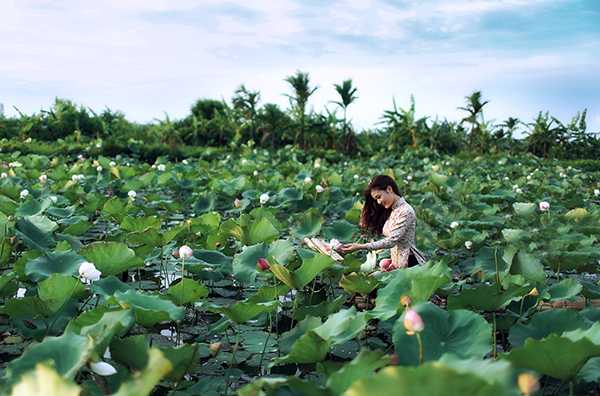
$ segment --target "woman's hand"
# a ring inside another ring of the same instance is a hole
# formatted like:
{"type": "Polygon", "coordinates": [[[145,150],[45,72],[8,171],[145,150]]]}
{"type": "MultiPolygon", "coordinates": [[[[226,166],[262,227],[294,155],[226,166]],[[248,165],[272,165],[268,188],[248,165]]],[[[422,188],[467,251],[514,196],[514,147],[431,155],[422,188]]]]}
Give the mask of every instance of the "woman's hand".
{"type": "Polygon", "coordinates": [[[344,244],[340,246],[336,249],[339,253],[343,253],[343,254],[352,252],[358,250],[364,249],[364,245],[356,243],[351,243],[347,244],[344,244]]]}

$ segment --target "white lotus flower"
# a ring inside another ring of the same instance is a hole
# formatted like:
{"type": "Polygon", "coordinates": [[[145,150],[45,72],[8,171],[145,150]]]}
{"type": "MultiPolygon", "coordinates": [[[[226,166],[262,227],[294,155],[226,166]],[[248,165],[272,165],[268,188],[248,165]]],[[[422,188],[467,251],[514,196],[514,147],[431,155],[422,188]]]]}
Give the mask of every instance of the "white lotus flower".
{"type": "Polygon", "coordinates": [[[268,194],[269,193],[264,193],[260,195],[259,200],[262,205],[266,204],[269,200],[270,198],[268,194]]]}
{"type": "Polygon", "coordinates": [[[244,165],[249,161],[245,158],[244,157],[241,161],[241,164],[244,165]]]}
{"type": "Polygon", "coordinates": [[[307,176],[306,178],[305,176],[304,182],[305,184],[309,184],[312,183],[312,179],[311,178],[307,176]]]}
{"type": "Polygon", "coordinates": [[[85,176],[82,174],[74,174],[76,175],[72,175],[71,180],[74,182],[78,182],[82,180],[84,180],[85,176]]]}
{"type": "Polygon", "coordinates": [[[532,176],[531,175],[527,175],[526,179],[528,180],[528,181],[532,179],[532,176]]]}
{"type": "Polygon", "coordinates": [[[101,362],[96,362],[90,363],[90,367],[93,372],[99,375],[104,376],[108,376],[113,375],[117,373],[116,369],[111,365],[105,362],[99,361],[101,362]]]}
{"type": "Polygon", "coordinates": [[[315,189],[317,193],[321,193],[325,190],[321,185],[317,185],[316,187],[315,185],[315,189]]]}
{"type": "Polygon", "coordinates": [[[593,192],[595,196],[600,196],[600,189],[594,189],[594,190],[593,192]]]}
{"type": "Polygon", "coordinates": [[[184,245],[179,248],[179,257],[182,258],[189,258],[193,256],[193,251],[189,246],[185,245],[184,245]]]}
{"type": "Polygon", "coordinates": [[[100,143],[96,143],[95,147],[97,148],[101,148],[102,144],[100,143]]]}
{"type": "Polygon", "coordinates": [[[410,181],[414,178],[410,175],[408,175],[407,177],[406,175],[406,180],[410,181]]]}
{"type": "Polygon", "coordinates": [[[517,188],[515,191],[516,193],[520,194],[524,191],[520,188],[517,188]]]}
{"type": "Polygon", "coordinates": [[[22,164],[20,162],[16,161],[12,162],[10,162],[9,165],[10,168],[17,168],[22,166],[22,164]]]}
{"type": "Polygon", "coordinates": [[[448,162],[447,160],[444,164],[447,166],[451,165],[450,164],[449,160],[448,162]]]}
{"type": "Polygon", "coordinates": [[[96,169],[98,173],[102,172],[103,169],[102,166],[98,165],[96,168],[96,169]]]}
{"type": "Polygon", "coordinates": [[[128,193],[128,197],[131,199],[135,199],[137,195],[137,194],[134,190],[130,190],[128,193]]]}
{"type": "Polygon", "coordinates": [[[359,178],[359,175],[358,174],[354,174],[353,178],[356,180],[360,179],[359,178]]]}
{"type": "Polygon", "coordinates": [[[457,228],[459,225],[460,224],[456,221],[452,221],[454,222],[451,222],[450,227],[453,229],[457,228]]]}
{"type": "Polygon", "coordinates": [[[45,184],[47,181],[47,175],[45,174],[41,174],[38,178],[38,179],[41,184],[45,184]]]}
{"type": "Polygon", "coordinates": [[[8,177],[8,174],[6,172],[2,172],[0,175],[0,179],[1,178],[3,179],[8,177]]]}
{"type": "Polygon", "coordinates": [[[363,272],[370,272],[374,270],[376,266],[377,260],[377,254],[373,251],[367,253],[367,257],[365,262],[360,266],[360,271],[363,272]]]}
{"type": "Polygon", "coordinates": [[[55,196],[53,195],[48,198],[52,201],[51,202],[55,204],[58,200],[59,199],[55,196]]]}
{"type": "Polygon", "coordinates": [[[473,242],[471,241],[466,241],[465,244],[465,248],[469,250],[473,247],[473,242]]]}
{"type": "Polygon", "coordinates": [[[15,297],[19,299],[24,297],[26,293],[26,289],[24,288],[18,288],[16,295],[17,296],[15,297]]]}
{"type": "Polygon", "coordinates": [[[516,184],[512,186],[512,189],[515,190],[519,188],[520,187],[516,184]]]}
{"type": "Polygon", "coordinates": [[[560,177],[565,178],[567,175],[563,172],[561,172],[560,175],[560,177]]]}
{"type": "Polygon", "coordinates": [[[26,139],[25,142],[26,143],[31,143],[32,142],[32,138],[30,137],[26,139]]]}
{"type": "Polygon", "coordinates": [[[152,169],[156,169],[156,165],[154,163],[151,167],[152,169]]]}
{"type": "Polygon", "coordinates": [[[114,161],[110,161],[109,164],[110,167],[114,167],[116,166],[116,162],[114,161]]]}
{"type": "Polygon", "coordinates": [[[101,271],[97,270],[94,264],[90,262],[85,261],[80,264],[79,269],[79,274],[82,282],[87,283],[91,281],[95,281],[99,280],[102,273],[101,271]]]}
{"type": "Polygon", "coordinates": [[[20,198],[23,199],[27,198],[28,194],[29,196],[29,191],[26,189],[25,189],[20,192],[20,198]]]}
{"type": "Polygon", "coordinates": [[[539,210],[543,212],[549,210],[550,206],[550,204],[548,202],[544,201],[540,202],[539,203],[539,210]]]}
{"type": "Polygon", "coordinates": [[[183,159],[185,160],[182,160],[182,164],[187,165],[189,164],[189,161],[187,159],[183,159]]]}
{"type": "Polygon", "coordinates": [[[432,165],[432,171],[436,172],[439,171],[440,168],[439,165],[432,165]]]}
{"type": "Polygon", "coordinates": [[[259,172],[256,170],[253,171],[253,176],[255,176],[255,177],[259,175],[259,172]]]}
{"type": "Polygon", "coordinates": [[[334,250],[338,248],[338,247],[343,244],[338,240],[336,239],[331,239],[329,243],[329,244],[334,250]]]}
{"type": "Polygon", "coordinates": [[[318,168],[316,169],[320,168],[321,164],[320,166],[320,163],[316,162],[314,165],[314,168],[318,168]]]}
{"type": "Polygon", "coordinates": [[[157,165],[158,172],[159,171],[164,172],[166,169],[166,165],[164,164],[161,164],[157,165]]]}
{"type": "Polygon", "coordinates": [[[84,158],[85,157],[81,154],[80,154],[77,156],[78,160],[83,160],[84,158]]]}

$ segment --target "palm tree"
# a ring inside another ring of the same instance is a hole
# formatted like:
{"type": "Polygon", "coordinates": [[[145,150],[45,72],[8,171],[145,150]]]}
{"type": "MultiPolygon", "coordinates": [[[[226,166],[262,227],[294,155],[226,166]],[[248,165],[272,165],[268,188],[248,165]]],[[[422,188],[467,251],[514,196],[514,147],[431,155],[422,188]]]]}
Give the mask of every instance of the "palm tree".
{"type": "Polygon", "coordinates": [[[483,130],[481,127],[484,121],[483,116],[483,108],[489,101],[481,102],[481,91],[475,91],[469,96],[465,97],[467,103],[467,107],[458,107],[458,109],[468,112],[468,116],[464,118],[460,121],[461,124],[465,122],[471,124],[471,129],[469,135],[469,142],[472,147],[476,147],[482,150],[483,148],[485,138],[483,130]]]}
{"type": "Polygon", "coordinates": [[[340,95],[341,101],[332,101],[343,109],[343,131],[345,136],[347,128],[347,110],[348,106],[354,102],[358,97],[356,94],[357,88],[352,86],[352,79],[348,79],[343,81],[341,85],[337,84],[333,84],[338,94],[340,95]]]}
{"type": "Polygon", "coordinates": [[[236,109],[242,112],[242,116],[250,123],[252,141],[256,139],[256,127],[257,105],[260,99],[260,91],[250,91],[242,84],[234,93],[232,100],[233,106],[236,109]]]}
{"type": "Polygon", "coordinates": [[[296,143],[301,142],[302,147],[305,148],[305,138],[304,134],[305,130],[305,112],[308,99],[319,87],[310,88],[309,84],[310,80],[309,74],[297,71],[295,75],[288,76],[284,81],[288,82],[291,86],[293,90],[293,95],[286,95],[294,105],[296,111],[300,122],[300,129],[298,134],[296,137],[296,143]]]}

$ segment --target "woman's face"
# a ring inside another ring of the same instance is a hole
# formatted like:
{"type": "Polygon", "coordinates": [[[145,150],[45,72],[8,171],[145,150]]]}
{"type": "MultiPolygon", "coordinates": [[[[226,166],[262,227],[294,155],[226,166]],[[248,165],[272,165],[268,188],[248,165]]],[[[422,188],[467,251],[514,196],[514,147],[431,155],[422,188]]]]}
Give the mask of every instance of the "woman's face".
{"type": "Polygon", "coordinates": [[[387,209],[391,207],[395,201],[396,195],[393,190],[389,185],[385,190],[371,189],[371,197],[380,205],[387,209]]]}

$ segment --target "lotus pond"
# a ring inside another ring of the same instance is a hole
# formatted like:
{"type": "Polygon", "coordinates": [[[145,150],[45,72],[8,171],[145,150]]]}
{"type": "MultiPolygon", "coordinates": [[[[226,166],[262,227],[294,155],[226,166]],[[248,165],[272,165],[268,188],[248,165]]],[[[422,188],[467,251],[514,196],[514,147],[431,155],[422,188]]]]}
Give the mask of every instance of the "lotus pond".
{"type": "Polygon", "coordinates": [[[74,159],[0,152],[0,395],[352,395],[442,395],[597,394],[600,390],[600,288],[597,275],[600,262],[600,175],[534,157],[443,158],[431,153],[406,151],[402,156],[340,161],[314,158],[293,147],[273,153],[245,146],[226,156],[207,155],[175,162],[160,158],[153,165],[124,157],[107,158],[90,151],[74,159]],[[431,258],[426,265],[388,272],[371,271],[363,251],[345,256],[341,263],[307,248],[301,240],[313,236],[345,242],[369,239],[357,227],[362,191],[372,176],[382,173],[393,176],[417,214],[417,246],[431,258]],[[415,314],[422,322],[413,333],[406,325],[415,314]]]}

